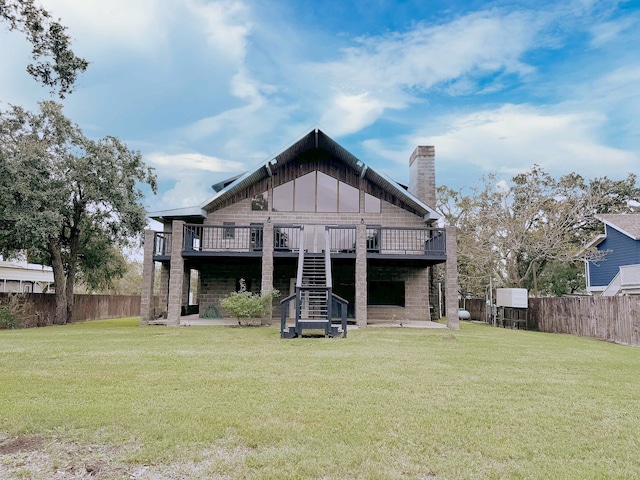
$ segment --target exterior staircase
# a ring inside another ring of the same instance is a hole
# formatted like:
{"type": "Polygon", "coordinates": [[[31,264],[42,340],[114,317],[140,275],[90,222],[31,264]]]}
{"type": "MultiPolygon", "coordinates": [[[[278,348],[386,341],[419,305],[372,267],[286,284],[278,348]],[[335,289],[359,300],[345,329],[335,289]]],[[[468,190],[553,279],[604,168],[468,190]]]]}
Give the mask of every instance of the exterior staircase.
{"type": "Polygon", "coordinates": [[[328,313],[327,294],[327,279],[324,258],[319,256],[306,254],[303,261],[303,270],[301,282],[302,290],[301,294],[300,315],[300,321],[316,322],[321,321],[326,321],[328,313]]]}
{"type": "Polygon", "coordinates": [[[323,254],[306,253],[304,249],[304,232],[301,228],[296,285],[296,293],[281,301],[281,338],[288,338],[301,337],[304,330],[322,330],[325,337],[346,337],[347,329],[346,315],[348,302],[332,293],[331,260],[328,245],[328,234],[326,238],[327,245],[323,254]],[[295,324],[287,329],[286,325],[288,306],[290,301],[295,301],[295,324]],[[340,312],[340,325],[332,324],[334,304],[340,312]]]}

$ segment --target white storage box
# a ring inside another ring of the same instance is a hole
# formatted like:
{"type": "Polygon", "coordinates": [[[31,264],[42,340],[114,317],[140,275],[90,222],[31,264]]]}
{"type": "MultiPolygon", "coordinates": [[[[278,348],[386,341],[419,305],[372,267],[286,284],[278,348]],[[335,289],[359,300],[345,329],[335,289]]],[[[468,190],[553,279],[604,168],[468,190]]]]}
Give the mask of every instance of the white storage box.
{"type": "Polygon", "coordinates": [[[527,289],[517,288],[498,288],[496,291],[496,305],[499,307],[528,308],[528,293],[527,289]]]}

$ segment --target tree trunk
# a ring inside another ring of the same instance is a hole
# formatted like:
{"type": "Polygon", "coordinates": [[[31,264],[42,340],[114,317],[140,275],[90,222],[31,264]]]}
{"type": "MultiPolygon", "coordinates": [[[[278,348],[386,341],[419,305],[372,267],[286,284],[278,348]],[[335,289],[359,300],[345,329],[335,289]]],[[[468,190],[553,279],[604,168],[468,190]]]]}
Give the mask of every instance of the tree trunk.
{"type": "Polygon", "coordinates": [[[66,282],[60,247],[51,240],[49,243],[49,251],[51,258],[51,264],[54,276],[56,306],[54,319],[54,323],[58,325],[66,324],[67,318],[67,307],[66,282]]]}
{"type": "MultiPolygon", "coordinates": [[[[66,309],[65,313],[66,317],[66,322],[71,323],[73,319],[74,293],[75,275],[73,269],[67,273],[66,286],[66,309]]],[[[75,270],[75,264],[74,267],[75,270]]]]}
{"type": "Polygon", "coordinates": [[[71,227],[69,241],[69,253],[66,276],[66,308],[67,322],[71,323],[73,319],[74,295],[75,278],[79,251],[79,237],[80,233],[76,225],[79,224],[81,215],[79,207],[76,207],[75,219],[74,226],[71,227]]]}

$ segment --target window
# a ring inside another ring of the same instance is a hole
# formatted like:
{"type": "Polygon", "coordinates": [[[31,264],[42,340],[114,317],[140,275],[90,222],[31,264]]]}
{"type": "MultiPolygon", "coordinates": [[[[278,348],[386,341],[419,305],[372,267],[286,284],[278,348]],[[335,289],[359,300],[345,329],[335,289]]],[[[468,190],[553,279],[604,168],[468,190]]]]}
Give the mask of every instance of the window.
{"type": "MultiPolygon", "coordinates": [[[[321,172],[315,171],[273,188],[273,211],[319,212],[349,212],[356,213],[360,211],[360,190],[321,172]]],[[[378,204],[379,213],[379,200],[372,197],[378,204]]],[[[252,199],[252,209],[258,209],[253,207],[254,202],[252,199]]]]}
{"type": "Polygon", "coordinates": [[[339,212],[359,212],[359,191],[358,189],[347,184],[339,181],[339,212]]]}
{"type": "Polygon", "coordinates": [[[316,172],[312,172],[295,179],[294,198],[294,210],[298,212],[312,212],[316,211],[316,172]]]}
{"type": "Polygon", "coordinates": [[[365,213],[381,213],[381,201],[380,199],[369,194],[365,192],[365,213]]]}
{"type": "Polygon", "coordinates": [[[367,288],[367,305],[390,306],[396,306],[405,307],[405,283],[402,281],[373,281],[368,283],[367,288]]]}
{"type": "Polygon", "coordinates": [[[268,210],[268,192],[264,192],[254,196],[251,201],[251,210],[256,211],[264,211],[268,210]]]}
{"type": "Polygon", "coordinates": [[[227,239],[231,239],[235,238],[235,222],[223,222],[223,226],[225,226],[224,231],[224,238],[227,239]]]}
{"type": "Polygon", "coordinates": [[[321,172],[317,172],[317,212],[338,212],[338,180],[321,172]]]}
{"type": "Polygon", "coordinates": [[[288,182],[273,188],[273,211],[293,211],[293,201],[294,181],[288,182]]]}

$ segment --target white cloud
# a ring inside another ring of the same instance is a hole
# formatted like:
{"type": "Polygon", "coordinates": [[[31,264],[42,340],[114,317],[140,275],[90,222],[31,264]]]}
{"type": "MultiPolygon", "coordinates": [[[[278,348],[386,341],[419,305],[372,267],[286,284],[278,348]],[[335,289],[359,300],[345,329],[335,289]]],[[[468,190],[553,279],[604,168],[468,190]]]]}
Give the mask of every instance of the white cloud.
{"type": "Polygon", "coordinates": [[[123,49],[145,52],[161,47],[165,41],[167,21],[175,4],[167,0],[111,0],[107,1],[97,0],[45,0],[42,5],[52,12],[53,18],[60,18],[74,41],[74,45],[82,55],[86,51],[113,51],[114,46],[123,49]]]}
{"type": "Polygon", "coordinates": [[[410,32],[358,39],[357,45],[344,49],[341,58],[332,62],[306,64],[303,69],[312,86],[324,94],[320,101],[322,122],[335,125],[339,135],[352,133],[374,123],[389,109],[404,109],[414,102],[426,91],[437,88],[452,95],[495,92],[505,87],[502,75],[524,76],[533,72],[533,68],[519,60],[522,54],[534,46],[536,37],[545,24],[544,15],[535,16],[530,12],[506,13],[497,9],[466,15],[449,23],[434,26],[420,23],[410,32]],[[479,85],[477,80],[488,73],[496,77],[492,83],[479,85]]]}
{"type": "Polygon", "coordinates": [[[250,10],[243,1],[231,0],[222,0],[214,2],[205,2],[201,0],[187,0],[187,5],[194,18],[194,21],[202,26],[209,46],[217,52],[226,56],[234,62],[242,63],[246,55],[248,44],[248,37],[252,27],[252,23],[250,19],[250,10]]]}
{"type": "Polygon", "coordinates": [[[499,192],[504,193],[508,193],[510,190],[510,188],[505,180],[500,180],[496,185],[496,190],[499,192]]]}
{"type": "Polygon", "coordinates": [[[338,93],[329,101],[331,108],[327,109],[322,118],[321,123],[331,125],[332,130],[338,135],[342,135],[356,132],[372,123],[384,113],[386,105],[380,100],[367,93],[363,93],[358,95],[349,95],[342,93],[338,93]]]}
{"type": "Polygon", "coordinates": [[[197,153],[192,153],[174,154],[170,155],[159,153],[152,153],[144,156],[147,161],[155,166],[162,167],[169,167],[173,171],[195,170],[213,172],[217,173],[224,172],[236,172],[244,169],[244,165],[240,162],[226,160],[197,153]]]}
{"type": "Polygon", "coordinates": [[[552,111],[527,105],[507,105],[497,109],[480,111],[462,116],[441,119],[445,132],[434,136],[417,136],[411,139],[413,145],[435,145],[438,158],[450,167],[454,165],[475,165],[485,171],[510,174],[526,170],[537,163],[555,176],[575,171],[588,177],[600,176],[608,172],[628,172],[637,168],[640,156],[636,153],[614,148],[599,142],[598,131],[606,120],[602,115],[586,111],[580,112],[566,112],[552,111]],[[601,168],[607,164],[607,172],[601,168]]]}
{"type": "Polygon", "coordinates": [[[155,198],[150,210],[160,210],[168,207],[177,208],[198,205],[212,194],[211,185],[233,174],[240,173],[246,169],[245,165],[240,162],[222,159],[197,153],[167,154],[155,152],[145,155],[145,161],[151,166],[155,168],[158,176],[158,182],[161,187],[162,194],[159,198],[155,198]]]}
{"type": "Polygon", "coordinates": [[[590,30],[592,35],[591,46],[594,47],[600,47],[609,42],[616,39],[626,30],[633,27],[639,22],[636,16],[631,17],[627,17],[613,21],[598,23],[592,26],[590,30]]]}

